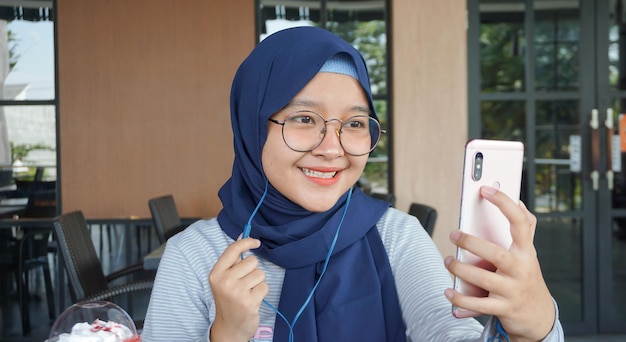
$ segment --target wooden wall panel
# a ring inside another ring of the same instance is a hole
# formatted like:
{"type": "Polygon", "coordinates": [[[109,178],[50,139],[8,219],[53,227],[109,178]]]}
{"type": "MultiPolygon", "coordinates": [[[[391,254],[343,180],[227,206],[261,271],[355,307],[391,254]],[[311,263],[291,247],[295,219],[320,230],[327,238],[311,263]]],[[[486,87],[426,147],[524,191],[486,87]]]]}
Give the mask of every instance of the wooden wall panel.
{"type": "Polygon", "coordinates": [[[466,2],[458,0],[392,0],[393,113],[394,165],[395,191],[398,209],[407,210],[411,201],[424,202],[435,207],[439,214],[433,237],[443,255],[452,255],[455,250],[448,237],[449,232],[458,227],[458,220],[463,149],[467,136],[467,97],[466,2]]]}
{"type": "MultiPolygon", "coordinates": [[[[232,162],[232,140],[229,121],[229,89],[235,70],[254,45],[254,3],[246,0],[218,1],[183,0],[115,0],[105,1],[57,0],[58,40],[61,181],[63,212],[81,208],[89,218],[109,217],[148,216],[147,199],[165,193],[174,193],[182,216],[214,216],[221,208],[216,192],[229,175],[232,162]]],[[[451,254],[453,250],[447,238],[448,232],[457,227],[462,148],[467,136],[466,4],[463,0],[393,0],[391,4],[392,28],[394,171],[397,207],[405,210],[411,201],[421,201],[435,206],[440,213],[434,238],[443,254],[451,254]]]]}
{"type": "Polygon", "coordinates": [[[217,1],[182,0],[117,0],[103,1],[57,0],[58,21],[59,113],[61,166],[60,175],[63,213],[80,208],[90,218],[149,216],[147,201],[150,197],[170,193],[174,194],[181,216],[214,216],[221,208],[216,192],[230,174],[233,156],[229,112],[229,95],[232,78],[239,64],[255,44],[253,2],[245,0],[217,1]]]}

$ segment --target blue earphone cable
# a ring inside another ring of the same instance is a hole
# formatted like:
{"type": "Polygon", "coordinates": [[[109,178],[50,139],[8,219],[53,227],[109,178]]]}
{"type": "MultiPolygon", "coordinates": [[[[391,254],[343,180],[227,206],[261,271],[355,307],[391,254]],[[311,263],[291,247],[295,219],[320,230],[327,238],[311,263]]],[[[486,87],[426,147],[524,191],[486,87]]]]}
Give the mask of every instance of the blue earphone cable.
{"type": "Polygon", "coordinates": [[[495,335],[488,338],[487,342],[510,342],[510,340],[507,333],[504,329],[499,319],[497,318],[496,317],[495,328],[495,335]]]}
{"type": "MultiPolygon", "coordinates": [[[[322,270],[319,277],[308,296],[294,317],[291,323],[289,321],[277,308],[264,299],[263,298],[263,303],[272,309],[277,315],[283,319],[289,328],[289,342],[294,342],[294,337],[293,328],[306,307],[312,299],[313,295],[325,273],[331,256],[336,244],[350,201],[352,193],[352,188],[350,188],[346,201],[346,203],[338,227],[328,252],[326,256],[322,270]]],[[[249,237],[251,229],[251,223],[253,218],[256,214],[267,193],[268,187],[268,180],[266,180],[265,190],[259,202],[254,210],[245,226],[242,234],[242,238],[245,238],[249,237]]]]}
{"type": "Polygon", "coordinates": [[[249,237],[251,232],[251,223],[254,217],[259,209],[267,194],[268,190],[268,181],[266,178],[265,183],[265,187],[264,192],[257,205],[250,216],[245,226],[244,227],[242,234],[242,239],[249,237]]]}

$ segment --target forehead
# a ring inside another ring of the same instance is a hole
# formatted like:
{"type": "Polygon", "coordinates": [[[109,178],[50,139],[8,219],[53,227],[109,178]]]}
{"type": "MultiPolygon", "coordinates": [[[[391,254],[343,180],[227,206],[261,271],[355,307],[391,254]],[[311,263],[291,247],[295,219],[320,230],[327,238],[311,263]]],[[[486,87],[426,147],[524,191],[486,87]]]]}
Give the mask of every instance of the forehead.
{"type": "Polygon", "coordinates": [[[281,111],[309,110],[318,111],[331,114],[340,113],[352,113],[356,115],[369,114],[371,111],[366,93],[359,82],[351,76],[336,73],[320,72],[300,91],[293,98],[281,111]]]}

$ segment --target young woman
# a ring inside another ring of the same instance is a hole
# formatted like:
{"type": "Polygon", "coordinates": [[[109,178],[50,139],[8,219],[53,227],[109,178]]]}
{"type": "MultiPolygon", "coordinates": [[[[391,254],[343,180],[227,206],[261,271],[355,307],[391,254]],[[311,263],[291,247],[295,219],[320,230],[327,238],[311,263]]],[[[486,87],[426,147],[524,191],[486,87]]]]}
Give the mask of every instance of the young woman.
{"type": "Polygon", "coordinates": [[[157,274],[142,334],[143,341],[424,341],[487,340],[497,335],[517,341],[564,340],[555,305],[543,279],[533,244],[536,219],[522,204],[518,206],[495,189],[483,188],[482,195],[499,207],[511,222],[514,243],[508,251],[457,231],[451,234],[452,242],[489,260],[499,268],[494,273],[457,262],[451,256],[443,261],[436,247],[415,218],[365,194],[354,186],[381,134],[372,102],[368,75],[363,58],[352,46],[328,31],[308,26],[279,31],[262,41],[241,65],[232,84],[231,110],[235,155],[232,175],[219,192],[223,207],[217,218],[197,222],[169,240],[157,274]],[[451,290],[451,273],[483,286],[491,294],[485,298],[465,297],[451,290]],[[493,316],[484,327],[472,318],[458,319],[451,316],[451,304],[493,316]]]}

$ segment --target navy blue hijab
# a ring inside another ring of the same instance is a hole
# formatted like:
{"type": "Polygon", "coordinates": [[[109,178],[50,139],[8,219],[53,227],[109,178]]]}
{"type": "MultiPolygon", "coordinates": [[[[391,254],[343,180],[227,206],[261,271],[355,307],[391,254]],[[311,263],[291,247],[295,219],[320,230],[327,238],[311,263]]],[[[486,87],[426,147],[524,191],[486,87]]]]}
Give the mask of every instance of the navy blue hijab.
{"type": "MultiPolygon", "coordinates": [[[[325,273],[311,300],[293,327],[294,341],[405,341],[405,329],[388,258],[375,224],[388,208],[388,204],[374,199],[355,188],[350,196],[345,193],[330,210],[320,213],[311,212],[290,201],[269,184],[267,194],[252,221],[251,236],[261,240],[261,247],[252,252],[286,269],[278,311],[291,323],[315,285],[345,210],[345,215],[337,241],[325,273]]],[[[267,135],[269,118],[287,104],[317,73],[328,58],[341,52],[351,57],[357,69],[358,79],[368,97],[370,108],[375,117],[367,70],[362,56],[349,44],[339,37],[323,29],[311,27],[297,27],[274,33],[258,44],[237,71],[231,88],[231,118],[234,137],[235,158],[231,177],[218,192],[224,208],[218,214],[219,225],[233,240],[238,237],[265,191],[266,179],[262,166],[261,154],[267,135]]],[[[277,315],[273,341],[288,341],[289,326],[277,315]]]]}

